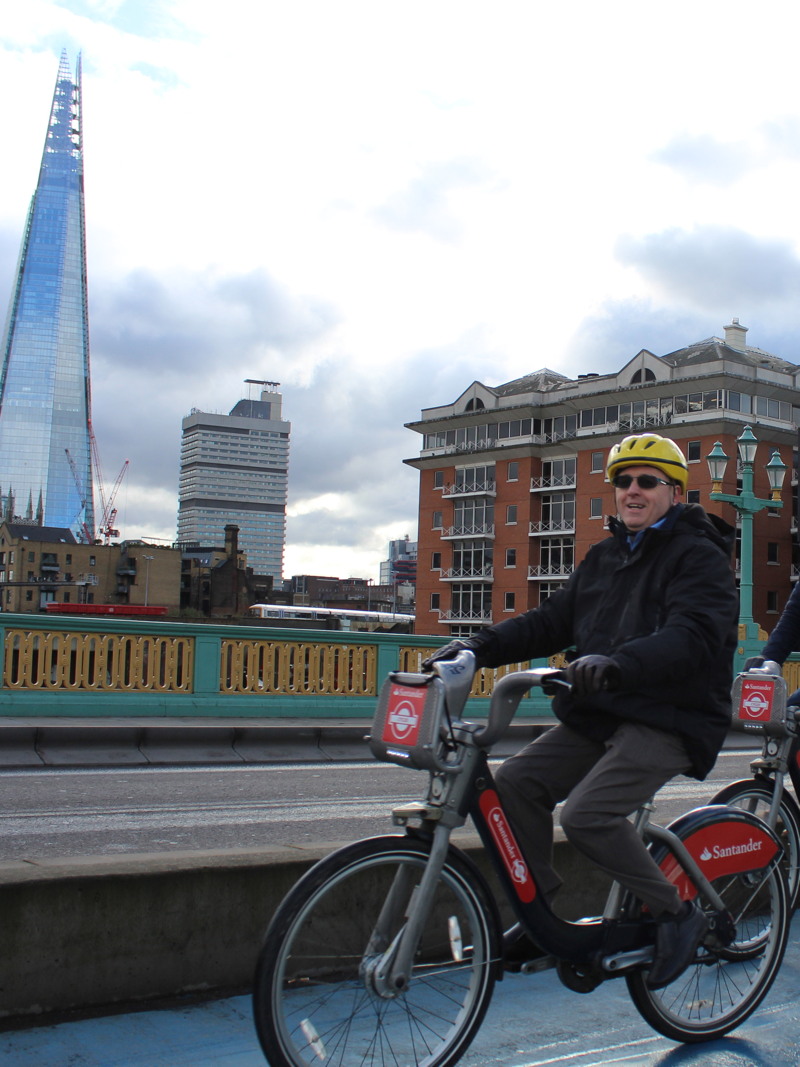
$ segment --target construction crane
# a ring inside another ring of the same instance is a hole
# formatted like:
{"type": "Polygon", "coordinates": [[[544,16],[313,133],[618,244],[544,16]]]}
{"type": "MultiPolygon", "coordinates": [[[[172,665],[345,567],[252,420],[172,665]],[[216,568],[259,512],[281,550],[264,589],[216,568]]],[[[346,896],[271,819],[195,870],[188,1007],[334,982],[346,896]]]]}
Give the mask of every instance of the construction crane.
{"type": "Polygon", "coordinates": [[[125,460],[107,499],[96,438],[90,420],[88,428],[96,480],[101,501],[101,514],[97,532],[97,536],[103,538],[103,543],[108,545],[112,538],[119,537],[119,530],[114,527],[118,510],[114,506],[114,502],[129,464],[129,459],[125,460]]]}

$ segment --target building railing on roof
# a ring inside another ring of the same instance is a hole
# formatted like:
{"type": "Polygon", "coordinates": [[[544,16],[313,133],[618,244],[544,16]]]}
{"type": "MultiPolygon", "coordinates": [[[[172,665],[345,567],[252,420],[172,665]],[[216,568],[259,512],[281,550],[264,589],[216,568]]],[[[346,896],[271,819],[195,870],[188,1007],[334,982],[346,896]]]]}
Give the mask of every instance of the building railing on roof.
{"type": "Polygon", "coordinates": [[[442,493],[442,497],[451,497],[481,495],[496,496],[496,484],[494,480],[485,480],[471,485],[457,484],[447,485],[443,486],[442,493]]]}
{"type": "Polygon", "coordinates": [[[488,523],[461,523],[443,529],[441,535],[442,539],[465,538],[471,538],[475,537],[484,538],[494,538],[495,534],[495,529],[494,524],[488,523]]]}
{"type": "Polygon", "coordinates": [[[554,520],[543,522],[531,522],[529,525],[529,536],[538,536],[556,533],[575,533],[575,518],[571,519],[554,520]]]}
{"type": "Polygon", "coordinates": [[[490,565],[482,567],[458,567],[443,569],[440,573],[441,580],[447,581],[470,580],[478,580],[489,581],[493,580],[494,574],[494,568],[490,565]]]}

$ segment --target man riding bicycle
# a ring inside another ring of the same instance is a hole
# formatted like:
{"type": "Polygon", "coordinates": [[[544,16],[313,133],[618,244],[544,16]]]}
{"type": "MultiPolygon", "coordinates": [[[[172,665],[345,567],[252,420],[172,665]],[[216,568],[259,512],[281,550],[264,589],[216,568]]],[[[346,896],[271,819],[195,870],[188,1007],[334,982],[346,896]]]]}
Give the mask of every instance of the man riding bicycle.
{"type": "Polygon", "coordinates": [[[505,762],[495,776],[502,799],[538,885],[550,900],[562,882],[552,866],[540,857],[552,856],[553,810],[564,800],[560,823],[569,841],[597,865],[638,896],[658,921],[655,957],[648,981],[653,989],[668,984],[689,964],[707,927],[702,911],[690,902],[684,903],[649,854],[628,817],[667,781],[682,773],[703,780],[713,766],[729,727],[733,655],[737,640],[738,600],[730,559],[735,533],[725,521],[679,499],[688,485],[688,465],[674,441],[649,433],[629,436],[610,450],[606,474],[614,488],[617,517],[609,519],[610,536],[592,547],[566,583],[535,609],[443,646],[426,663],[472,649],[480,668],[545,657],[568,648],[570,690],[557,694],[552,704],[559,723],[505,762]]]}

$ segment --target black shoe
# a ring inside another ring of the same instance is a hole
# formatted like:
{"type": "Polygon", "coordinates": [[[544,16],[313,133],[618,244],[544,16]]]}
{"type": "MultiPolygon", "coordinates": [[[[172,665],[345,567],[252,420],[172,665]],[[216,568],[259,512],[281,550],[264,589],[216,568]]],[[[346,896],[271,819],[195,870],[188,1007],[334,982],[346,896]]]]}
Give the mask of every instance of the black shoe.
{"type": "Polygon", "coordinates": [[[685,901],[677,915],[658,921],[654,959],[646,981],[648,988],[653,989],[663,988],[680,975],[692,962],[697,948],[707,930],[708,920],[699,906],[694,902],[685,901]]]}
{"type": "Polygon", "coordinates": [[[546,956],[544,950],[531,940],[520,923],[516,923],[503,934],[503,954],[506,970],[519,970],[522,965],[546,956]]]}

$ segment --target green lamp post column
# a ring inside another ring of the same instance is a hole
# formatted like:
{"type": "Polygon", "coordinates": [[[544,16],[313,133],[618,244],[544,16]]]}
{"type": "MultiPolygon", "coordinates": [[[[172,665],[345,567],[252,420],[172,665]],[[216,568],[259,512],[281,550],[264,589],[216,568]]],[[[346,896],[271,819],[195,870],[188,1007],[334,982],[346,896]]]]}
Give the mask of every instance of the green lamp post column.
{"type": "Polygon", "coordinates": [[[771,492],[770,499],[757,498],[753,492],[754,476],[753,468],[758,442],[750,426],[746,426],[737,443],[741,466],[741,489],[735,494],[723,493],[721,489],[728,458],[723,450],[720,442],[716,442],[707,459],[712,482],[711,499],[729,503],[736,509],[741,518],[741,542],[739,594],[740,600],[740,624],[745,631],[741,651],[745,658],[759,653],[761,646],[758,636],[758,626],[753,617],[753,516],[765,508],[782,508],[781,491],[786,468],[776,448],[766,466],[771,492]]]}

